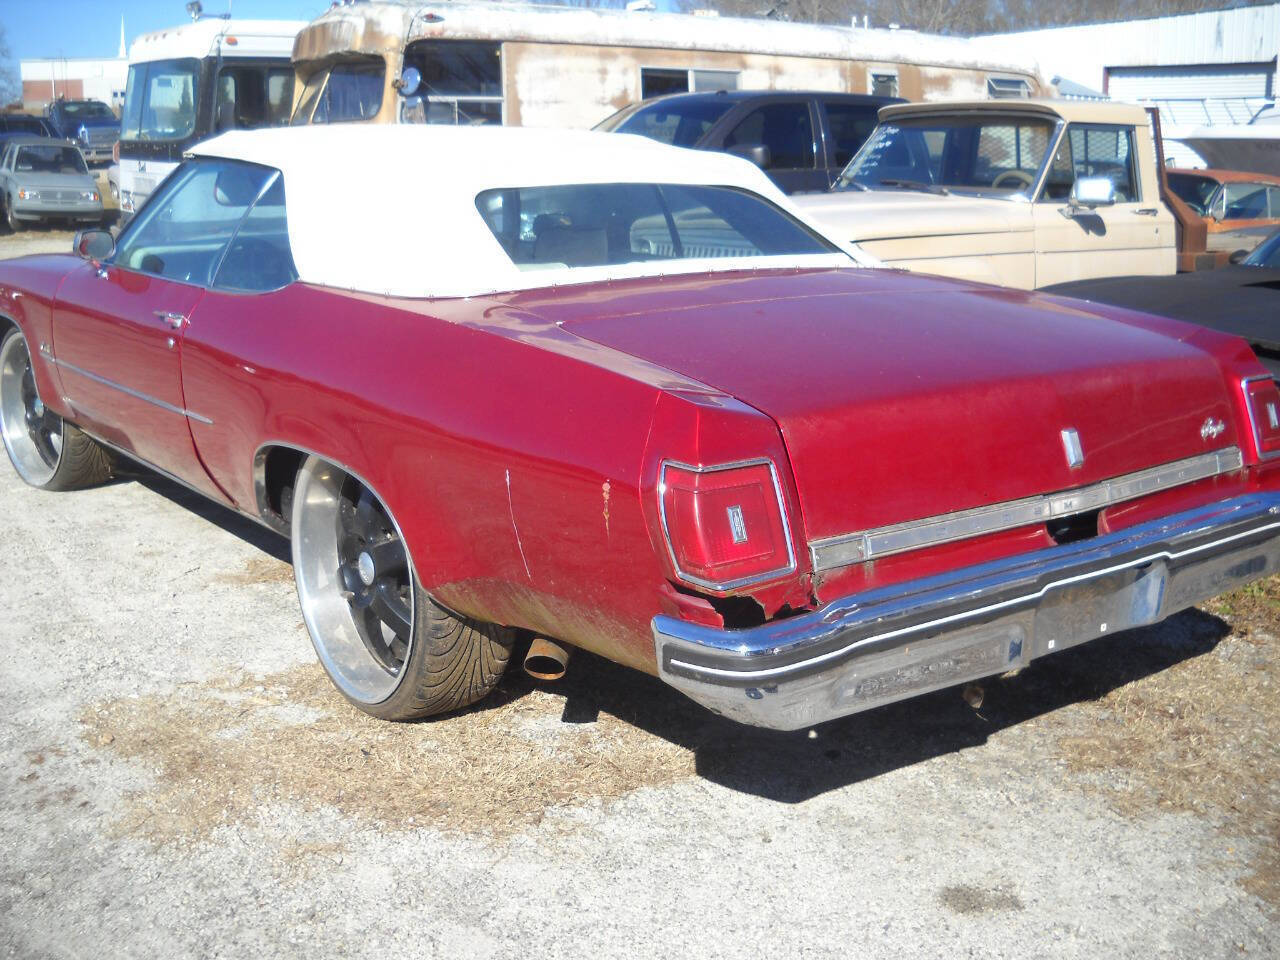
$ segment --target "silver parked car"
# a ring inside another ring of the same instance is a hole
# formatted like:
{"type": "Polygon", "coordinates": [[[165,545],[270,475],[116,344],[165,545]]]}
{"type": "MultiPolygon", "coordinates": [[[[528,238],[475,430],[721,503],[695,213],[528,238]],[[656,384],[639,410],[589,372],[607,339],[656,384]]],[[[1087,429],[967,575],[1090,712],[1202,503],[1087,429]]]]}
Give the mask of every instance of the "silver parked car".
{"type": "Polygon", "coordinates": [[[0,197],[8,226],[16,233],[30,223],[51,220],[62,220],[80,223],[101,223],[104,215],[102,200],[95,181],[89,174],[83,155],[77,147],[64,141],[41,137],[21,136],[6,139],[0,161],[0,197]]]}

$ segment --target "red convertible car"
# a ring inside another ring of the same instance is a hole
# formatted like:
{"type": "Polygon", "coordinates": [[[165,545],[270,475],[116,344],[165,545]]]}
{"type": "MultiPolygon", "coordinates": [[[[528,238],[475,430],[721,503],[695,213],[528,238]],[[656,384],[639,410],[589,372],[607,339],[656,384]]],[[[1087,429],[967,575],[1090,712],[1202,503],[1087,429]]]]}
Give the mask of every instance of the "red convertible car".
{"type": "Polygon", "coordinates": [[[792,729],[1008,669],[1101,635],[1147,623],[1277,570],[1280,541],[1280,393],[1241,339],[1117,308],[867,267],[821,234],[749,162],[618,135],[487,129],[318,127],[228,134],[197,147],[120,236],[82,232],[75,256],[36,256],[0,263],[0,422],[16,472],[34,486],[62,490],[103,480],[119,454],[141,462],[290,537],[301,608],[319,657],[340,692],[370,714],[399,720],[458,708],[482,698],[496,683],[519,636],[549,638],[655,674],[709,708],[750,724],[792,729]]]}

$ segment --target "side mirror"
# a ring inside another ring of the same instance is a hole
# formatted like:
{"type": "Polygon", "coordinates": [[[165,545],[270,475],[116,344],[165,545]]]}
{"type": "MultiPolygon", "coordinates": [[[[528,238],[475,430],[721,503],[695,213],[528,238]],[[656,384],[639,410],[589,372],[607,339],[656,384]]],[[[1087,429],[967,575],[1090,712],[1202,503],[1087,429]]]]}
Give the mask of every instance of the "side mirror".
{"type": "Polygon", "coordinates": [[[1228,260],[1229,263],[1234,265],[1242,263],[1249,255],[1251,251],[1244,249],[1237,249],[1230,254],[1228,260]]]}
{"type": "Polygon", "coordinates": [[[400,96],[405,97],[413,96],[421,85],[421,75],[419,70],[413,67],[406,67],[394,85],[400,96]]]}
{"type": "Polygon", "coordinates": [[[86,229],[76,232],[73,241],[73,252],[86,260],[100,262],[107,259],[115,252],[115,239],[109,231],[101,229],[86,229]]]}
{"type": "Polygon", "coordinates": [[[760,144],[746,144],[730,147],[727,152],[733,155],[749,160],[762,170],[766,170],[771,164],[771,152],[767,146],[760,144]]]}
{"type": "Polygon", "coordinates": [[[1108,177],[1086,177],[1076,179],[1071,190],[1070,201],[1073,205],[1092,208],[1098,206],[1105,206],[1114,205],[1116,200],[1114,183],[1108,177]]]}

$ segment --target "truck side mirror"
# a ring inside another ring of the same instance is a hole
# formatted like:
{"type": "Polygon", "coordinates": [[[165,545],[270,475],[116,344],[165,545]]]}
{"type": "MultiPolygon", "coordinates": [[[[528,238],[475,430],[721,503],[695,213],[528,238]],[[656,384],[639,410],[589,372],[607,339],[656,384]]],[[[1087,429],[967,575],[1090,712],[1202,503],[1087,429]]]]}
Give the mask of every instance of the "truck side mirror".
{"type": "Polygon", "coordinates": [[[731,154],[748,160],[763,170],[767,170],[771,163],[771,150],[763,144],[744,144],[730,147],[727,152],[731,154]]]}
{"type": "Polygon", "coordinates": [[[1062,210],[1063,216],[1074,217],[1093,211],[1096,207],[1114,205],[1116,201],[1115,185],[1108,177],[1082,177],[1075,180],[1071,189],[1067,205],[1062,210]]]}

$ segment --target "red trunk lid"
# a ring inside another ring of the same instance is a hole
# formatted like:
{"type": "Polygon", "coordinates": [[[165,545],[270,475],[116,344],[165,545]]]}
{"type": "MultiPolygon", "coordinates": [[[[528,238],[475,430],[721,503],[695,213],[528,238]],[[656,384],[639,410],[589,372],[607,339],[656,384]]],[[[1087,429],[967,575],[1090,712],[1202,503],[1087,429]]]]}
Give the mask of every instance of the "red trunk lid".
{"type": "Polygon", "coordinates": [[[1213,357],[1179,340],[1106,318],[1104,308],[1065,306],[1015,291],[890,272],[842,270],[671,278],[560,291],[554,300],[524,294],[519,303],[579,336],[666,367],[737,397],[772,417],[782,430],[803,507],[806,536],[815,539],[1075,487],[1238,443],[1222,373],[1213,357]],[[1069,468],[1061,431],[1075,428],[1086,456],[1082,467],[1069,468]],[[1210,418],[1226,423],[1226,432],[1204,439],[1200,427],[1210,418]]]}

